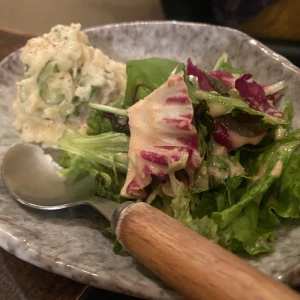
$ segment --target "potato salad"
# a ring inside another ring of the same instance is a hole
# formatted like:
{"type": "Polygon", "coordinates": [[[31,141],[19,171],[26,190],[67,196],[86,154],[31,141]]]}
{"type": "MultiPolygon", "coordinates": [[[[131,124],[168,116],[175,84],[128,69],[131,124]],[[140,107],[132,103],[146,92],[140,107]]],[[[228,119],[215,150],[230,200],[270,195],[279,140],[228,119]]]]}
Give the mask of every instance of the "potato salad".
{"type": "Polygon", "coordinates": [[[35,142],[47,147],[56,147],[58,140],[68,128],[77,130],[82,134],[86,132],[89,113],[88,104],[92,102],[110,105],[123,98],[126,84],[126,72],[124,64],[111,60],[98,49],[93,48],[89,43],[87,35],[81,31],[81,24],[72,24],[68,26],[58,25],[52,28],[50,32],[42,36],[29,40],[22,52],[21,59],[25,67],[23,80],[18,83],[17,98],[13,105],[16,116],[14,125],[21,133],[23,139],[27,142],[35,142]]]}

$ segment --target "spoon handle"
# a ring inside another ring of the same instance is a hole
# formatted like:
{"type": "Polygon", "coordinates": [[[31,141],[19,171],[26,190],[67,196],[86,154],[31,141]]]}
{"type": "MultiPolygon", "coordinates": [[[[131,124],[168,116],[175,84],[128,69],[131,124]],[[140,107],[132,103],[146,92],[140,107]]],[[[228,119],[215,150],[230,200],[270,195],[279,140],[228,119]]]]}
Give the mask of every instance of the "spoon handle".
{"type": "Polygon", "coordinates": [[[300,299],[295,292],[280,282],[261,272],[237,256],[208,240],[157,209],[145,203],[140,202],[126,207],[120,214],[115,224],[117,238],[124,247],[143,264],[187,299],[205,300],[218,299],[251,300],[255,299],[266,300],[281,300],[300,299]]]}

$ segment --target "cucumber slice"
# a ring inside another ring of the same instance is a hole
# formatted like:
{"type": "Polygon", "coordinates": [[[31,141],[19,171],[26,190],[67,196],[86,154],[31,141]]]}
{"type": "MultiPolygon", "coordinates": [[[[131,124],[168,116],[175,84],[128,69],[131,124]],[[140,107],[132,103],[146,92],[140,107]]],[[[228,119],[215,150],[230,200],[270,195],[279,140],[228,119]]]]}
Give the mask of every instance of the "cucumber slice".
{"type": "Polygon", "coordinates": [[[39,84],[43,84],[49,77],[50,76],[54,73],[58,73],[59,71],[59,70],[56,63],[51,59],[49,60],[48,60],[38,75],[37,82],[39,84]]]}
{"type": "Polygon", "coordinates": [[[64,117],[66,117],[74,113],[75,107],[70,103],[65,103],[59,106],[59,113],[64,117]]]}
{"type": "Polygon", "coordinates": [[[74,107],[73,111],[69,110],[66,118],[69,119],[72,117],[77,117],[81,114],[80,113],[85,107],[88,108],[88,103],[92,101],[101,88],[100,86],[91,86],[91,89],[89,94],[88,99],[77,97],[79,96],[74,96],[72,100],[73,107],[74,107]]]}
{"type": "Polygon", "coordinates": [[[28,96],[26,90],[22,84],[19,88],[19,97],[21,102],[24,103],[27,99],[28,96]]]}
{"type": "Polygon", "coordinates": [[[93,77],[90,75],[83,75],[79,80],[78,85],[81,87],[83,87],[87,85],[92,81],[93,77]]]}
{"type": "Polygon", "coordinates": [[[40,91],[40,95],[44,102],[50,105],[55,105],[59,104],[67,98],[69,94],[69,89],[71,88],[67,82],[72,82],[71,75],[68,73],[61,73],[55,61],[49,60],[44,66],[40,72],[37,79],[37,83],[40,91]]]}
{"type": "Polygon", "coordinates": [[[101,87],[99,86],[93,86],[92,84],[91,89],[88,101],[91,102],[92,102],[97,93],[100,91],[101,87]]]}
{"type": "Polygon", "coordinates": [[[81,101],[91,102],[99,91],[100,91],[101,87],[100,85],[96,85],[92,83],[95,82],[94,78],[90,74],[86,74],[86,75],[81,76],[80,80],[79,78],[77,89],[75,93],[76,96],[81,99],[81,101]]]}

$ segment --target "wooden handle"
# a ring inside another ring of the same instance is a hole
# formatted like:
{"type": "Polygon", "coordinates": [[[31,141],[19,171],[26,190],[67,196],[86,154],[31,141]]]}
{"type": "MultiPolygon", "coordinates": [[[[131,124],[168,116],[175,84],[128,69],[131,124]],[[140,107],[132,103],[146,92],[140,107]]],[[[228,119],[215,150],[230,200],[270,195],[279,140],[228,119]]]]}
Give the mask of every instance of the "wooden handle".
{"type": "Polygon", "coordinates": [[[300,299],[295,292],[280,282],[275,280],[261,272],[233,254],[191,230],[157,209],[141,202],[129,206],[124,209],[119,218],[116,228],[116,235],[121,244],[134,256],[149,269],[188,299],[210,299],[217,299],[254,300],[258,299],[265,300],[281,300],[300,299]]]}

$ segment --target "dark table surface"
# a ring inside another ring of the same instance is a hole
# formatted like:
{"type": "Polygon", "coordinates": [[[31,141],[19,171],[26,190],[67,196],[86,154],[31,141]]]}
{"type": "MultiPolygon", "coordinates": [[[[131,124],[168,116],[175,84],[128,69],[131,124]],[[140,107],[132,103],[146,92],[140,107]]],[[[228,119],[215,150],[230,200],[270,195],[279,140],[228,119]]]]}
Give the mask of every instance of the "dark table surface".
{"type": "MultiPolygon", "coordinates": [[[[129,300],[138,299],[131,297],[122,295],[94,288],[88,286],[43,270],[39,268],[27,263],[0,249],[0,300],[75,300],[90,300],[97,299],[106,300],[110,299],[129,300]]],[[[0,29],[0,61],[12,52],[23,46],[26,41],[33,36],[27,34],[0,29]]]]}

